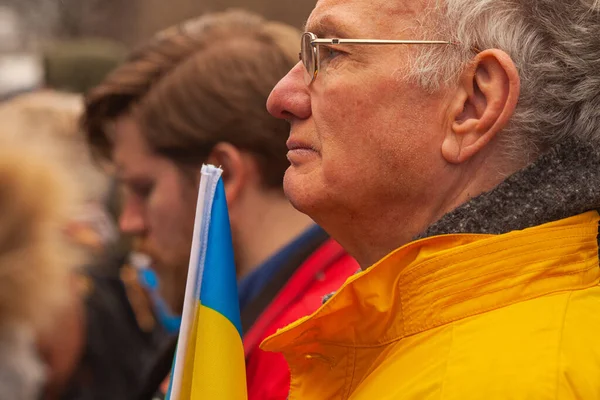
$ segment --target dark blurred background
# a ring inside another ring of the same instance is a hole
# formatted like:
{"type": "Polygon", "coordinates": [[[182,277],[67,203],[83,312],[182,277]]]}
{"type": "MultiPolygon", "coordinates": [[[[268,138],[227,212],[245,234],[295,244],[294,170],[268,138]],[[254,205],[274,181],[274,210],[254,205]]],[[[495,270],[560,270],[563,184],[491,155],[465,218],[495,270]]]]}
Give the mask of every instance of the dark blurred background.
{"type": "Polygon", "coordinates": [[[0,6],[4,9],[1,14],[6,14],[7,10],[12,10],[18,15],[23,28],[31,35],[56,35],[62,37],[97,36],[119,40],[128,45],[133,45],[148,37],[152,33],[188,17],[194,16],[206,11],[217,11],[232,7],[239,7],[260,13],[270,19],[278,19],[301,28],[316,0],[143,0],[0,0],[0,6]]]}
{"type": "MultiPolygon", "coordinates": [[[[73,81],[73,72],[63,67],[65,58],[70,66],[77,65],[67,59],[75,52],[81,65],[85,65],[86,52],[91,54],[92,63],[100,75],[125,53],[158,31],[185,19],[209,11],[217,11],[234,7],[247,9],[261,14],[267,18],[282,21],[301,28],[317,0],[102,0],[0,0],[0,96],[5,97],[30,87],[38,86],[49,80],[64,80],[55,74],[68,74],[73,81]],[[103,59],[106,65],[102,67],[103,59]]],[[[87,82],[78,82],[81,87],[86,88],[87,82]]],[[[78,86],[71,91],[81,91],[78,86]]]]}

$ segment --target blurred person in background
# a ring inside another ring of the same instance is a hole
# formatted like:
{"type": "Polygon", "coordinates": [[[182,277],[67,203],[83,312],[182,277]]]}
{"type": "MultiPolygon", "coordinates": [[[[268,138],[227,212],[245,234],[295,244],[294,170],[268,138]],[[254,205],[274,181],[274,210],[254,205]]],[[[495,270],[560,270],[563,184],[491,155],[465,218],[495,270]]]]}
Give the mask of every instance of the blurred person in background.
{"type": "MultiPolygon", "coordinates": [[[[65,232],[74,211],[78,210],[82,200],[80,188],[61,160],[54,142],[40,135],[32,139],[1,127],[0,135],[0,399],[19,400],[56,399],[58,394],[66,387],[82,354],[84,328],[82,323],[83,306],[74,273],[84,260],[82,248],[65,232]]],[[[0,112],[3,122],[6,115],[0,112]]]]}
{"type": "MultiPolygon", "coordinates": [[[[357,264],[309,218],[297,212],[287,201],[282,190],[283,175],[289,164],[286,158],[287,123],[271,117],[265,109],[266,100],[275,83],[296,63],[299,32],[295,29],[240,10],[201,16],[161,32],[87,95],[84,125],[90,144],[100,158],[111,162],[126,192],[119,223],[122,231],[135,237],[140,250],[152,258],[152,267],[158,274],[161,295],[174,313],[181,313],[192,235],[200,168],[203,162],[222,166],[234,245],[247,367],[249,399],[286,399],[289,387],[289,370],[282,356],[262,352],[258,347],[262,339],[284,325],[317,309],[324,295],[340,286],[349,275],[357,270],[357,264]]],[[[172,343],[152,372],[140,398],[148,399],[170,370],[174,348],[172,343]]]]}
{"type": "MultiPolygon", "coordinates": [[[[49,358],[60,366],[66,361],[61,348],[78,342],[80,358],[75,369],[63,372],[62,384],[52,392],[63,399],[130,399],[140,385],[142,367],[154,356],[162,331],[157,325],[148,298],[135,278],[135,272],[125,264],[127,254],[122,252],[116,227],[105,206],[111,195],[109,190],[110,178],[91,160],[87,146],[79,128],[79,120],[83,107],[82,96],[51,90],[40,90],[18,96],[0,105],[0,117],[3,132],[8,132],[22,141],[48,143],[55,155],[54,162],[67,171],[71,184],[77,187],[80,201],[69,213],[68,219],[62,228],[63,232],[87,254],[71,277],[79,291],[79,300],[83,307],[78,317],[69,320],[68,331],[46,339],[43,346],[49,358]],[[70,331],[79,332],[81,337],[73,339],[70,331]]],[[[39,156],[24,150],[17,156],[24,160],[39,156]]]]}

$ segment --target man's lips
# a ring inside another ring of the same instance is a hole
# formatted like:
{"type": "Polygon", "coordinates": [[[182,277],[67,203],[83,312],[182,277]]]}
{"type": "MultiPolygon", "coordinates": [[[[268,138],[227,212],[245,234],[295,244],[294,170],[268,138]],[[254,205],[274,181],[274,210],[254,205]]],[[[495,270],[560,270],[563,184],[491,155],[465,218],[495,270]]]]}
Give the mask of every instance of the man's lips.
{"type": "Polygon", "coordinates": [[[299,166],[307,162],[314,160],[318,156],[318,152],[315,147],[311,145],[305,141],[294,139],[288,139],[286,144],[288,148],[287,158],[292,166],[299,166]]]}
{"type": "Polygon", "coordinates": [[[316,151],[316,149],[308,143],[303,141],[297,140],[289,139],[286,143],[287,147],[289,151],[302,150],[316,151]]]}

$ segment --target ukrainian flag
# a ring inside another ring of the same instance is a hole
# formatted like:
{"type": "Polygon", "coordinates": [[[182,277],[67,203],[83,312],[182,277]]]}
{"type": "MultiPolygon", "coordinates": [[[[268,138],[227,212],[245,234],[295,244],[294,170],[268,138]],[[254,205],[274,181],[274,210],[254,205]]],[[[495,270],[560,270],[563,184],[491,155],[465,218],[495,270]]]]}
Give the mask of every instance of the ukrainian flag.
{"type": "Polygon", "coordinates": [[[191,255],[181,327],[168,399],[173,400],[203,399],[240,400],[247,398],[246,388],[244,352],[242,342],[241,325],[237,289],[236,274],[227,206],[223,184],[220,178],[222,172],[219,168],[204,165],[202,170],[191,255]]]}

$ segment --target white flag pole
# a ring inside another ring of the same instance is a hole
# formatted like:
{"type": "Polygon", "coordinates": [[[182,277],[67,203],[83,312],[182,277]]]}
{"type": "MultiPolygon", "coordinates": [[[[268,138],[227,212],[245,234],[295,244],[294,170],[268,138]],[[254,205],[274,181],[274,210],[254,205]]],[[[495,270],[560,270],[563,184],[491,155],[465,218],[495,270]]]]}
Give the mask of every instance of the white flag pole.
{"type": "Polygon", "coordinates": [[[179,400],[184,370],[186,354],[188,348],[189,340],[193,323],[198,305],[199,293],[199,287],[198,274],[200,266],[199,261],[202,235],[203,219],[206,194],[209,182],[204,173],[205,169],[203,165],[199,186],[192,242],[188,270],[181,325],[179,335],[171,385],[171,389],[170,400],[179,400]]]}

